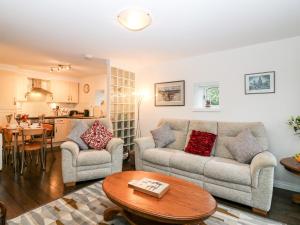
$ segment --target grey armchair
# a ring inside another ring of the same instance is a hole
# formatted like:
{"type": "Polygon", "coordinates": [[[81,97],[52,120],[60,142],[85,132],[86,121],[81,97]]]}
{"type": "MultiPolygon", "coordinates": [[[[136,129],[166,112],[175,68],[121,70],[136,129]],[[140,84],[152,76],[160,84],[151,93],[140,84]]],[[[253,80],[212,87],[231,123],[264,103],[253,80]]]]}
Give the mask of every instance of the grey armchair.
{"type": "MultiPolygon", "coordinates": [[[[107,143],[106,149],[100,151],[91,149],[89,150],[80,150],[78,145],[72,141],[68,141],[64,142],[61,146],[62,154],[62,169],[63,181],[66,186],[71,186],[75,185],[79,181],[90,180],[105,177],[113,173],[122,171],[123,153],[123,146],[124,142],[119,138],[112,138],[108,144],[107,143]]],[[[110,121],[106,118],[102,118],[98,120],[106,127],[110,130],[112,130],[112,125],[110,121]]],[[[90,125],[96,120],[94,119],[87,119],[83,120],[90,125]]],[[[71,125],[71,129],[75,124],[76,120],[74,120],[71,125]]]]}

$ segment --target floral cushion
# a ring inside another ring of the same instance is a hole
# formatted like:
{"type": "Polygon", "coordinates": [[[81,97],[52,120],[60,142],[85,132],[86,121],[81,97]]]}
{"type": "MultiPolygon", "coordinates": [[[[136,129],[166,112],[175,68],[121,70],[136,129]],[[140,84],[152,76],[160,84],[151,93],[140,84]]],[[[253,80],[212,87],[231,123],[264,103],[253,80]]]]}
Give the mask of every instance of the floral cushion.
{"type": "Polygon", "coordinates": [[[191,153],[203,156],[210,156],[216,137],[216,135],[211,133],[192,130],[188,144],[186,148],[185,147],[185,152],[191,153]]]}
{"type": "Polygon", "coordinates": [[[109,141],[112,139],[113,135],[106,127],[101,124],[99,120],[96,120],[90,128],[81,135],[81,139],[91,148],[99,150],[104,149],[109,141]]]}

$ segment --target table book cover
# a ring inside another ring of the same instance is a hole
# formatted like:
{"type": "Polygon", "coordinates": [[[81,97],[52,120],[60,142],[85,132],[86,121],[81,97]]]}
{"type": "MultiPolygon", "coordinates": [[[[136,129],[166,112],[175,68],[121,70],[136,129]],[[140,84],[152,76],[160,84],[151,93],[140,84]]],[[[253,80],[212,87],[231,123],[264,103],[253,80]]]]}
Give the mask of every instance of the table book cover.
{"type": "Polygon", "coordinates": [[[159,181],[147,178],[142,178],[144,179],[136,180],[131,180],[128,184],[129,187],[133,188],[133,189],[150,195],[155,197],[160,198],[168,191],[170,185],[166,183],[159,181]]]}

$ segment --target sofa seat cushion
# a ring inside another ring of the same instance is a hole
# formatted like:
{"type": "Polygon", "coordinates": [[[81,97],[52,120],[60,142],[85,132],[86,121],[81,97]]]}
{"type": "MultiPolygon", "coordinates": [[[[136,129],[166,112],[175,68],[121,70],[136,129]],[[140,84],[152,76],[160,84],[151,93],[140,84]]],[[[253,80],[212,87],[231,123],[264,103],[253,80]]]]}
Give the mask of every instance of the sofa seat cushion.
{"type": "Polygon", "coordinates": [[[204,168],[205,164],[213,157],[208,157],[192,154],[181,151],[176,153],[175,153],[171,156],[170,161],[170,167],[188,172],[197,174],[202,175],[204,174],[204,168]]]}
{"type": "Polygon", "coordinates": [[[77,160],[77,166],[81,166],[96,165],[107,163],[111,162],[111,155],[108,151],[104,150],[82,150],[81,152],[80,150],[77,160]]]}
{"type": "Polygon", "coordinates": [[[250,187],[251,183],[250,166],[247,164],[243,164],[231,159],[222,158],[218,157],[214,157],[214,158],[210,160],[205,164],[204,171],[204,175],[207,177],[227,182],[231,182],[236,184],[249,185],[250,187]]]}
{"type": "Polygon", "coordinates": [[[178,152],[182,152],[183,151],[167,148],[153,148],[151,149],[146,149],[143,153],[142,159],[148,162],[152,162],[151,163],[169,167],[170,165],[170,159],[173,154],[178,152]]]}

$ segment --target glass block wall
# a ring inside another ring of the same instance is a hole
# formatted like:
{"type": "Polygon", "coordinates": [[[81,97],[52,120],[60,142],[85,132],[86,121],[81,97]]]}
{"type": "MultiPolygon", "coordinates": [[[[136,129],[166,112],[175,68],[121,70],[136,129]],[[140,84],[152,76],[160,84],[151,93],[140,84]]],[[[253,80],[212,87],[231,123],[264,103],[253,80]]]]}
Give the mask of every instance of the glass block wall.
{"type": "Polygon", "coordinates": [[[135,134],[135,79],[135,74],[131,72],[113,67],[111,69],[111,79],[110,102],[110,114],[113,125],[114,136],[120,138],[124,140],[124,158],[127,158],[130,151],[133,151],[134,147],[134,143],[133,142],[135,134]]]}

